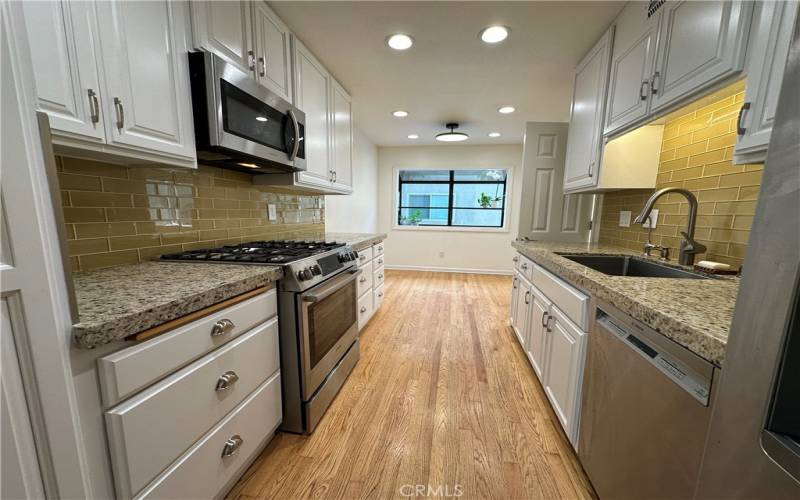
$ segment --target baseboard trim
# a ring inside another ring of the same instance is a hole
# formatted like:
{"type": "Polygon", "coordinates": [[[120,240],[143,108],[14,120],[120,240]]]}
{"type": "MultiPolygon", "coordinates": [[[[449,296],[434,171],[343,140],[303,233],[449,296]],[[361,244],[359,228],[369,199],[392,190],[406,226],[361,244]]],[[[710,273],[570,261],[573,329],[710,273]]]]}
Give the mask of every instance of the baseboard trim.
{"type": "Polygon", "coordinates": [[[477,274],[496,275],[513,275],[513,270],[484,269],[470,268],[454,268],[444,267],[422,266],[394,265],[389,265],[385,265],[385,269],[390,270],[423,271],[431,272],[452,273],[477,274]]]}

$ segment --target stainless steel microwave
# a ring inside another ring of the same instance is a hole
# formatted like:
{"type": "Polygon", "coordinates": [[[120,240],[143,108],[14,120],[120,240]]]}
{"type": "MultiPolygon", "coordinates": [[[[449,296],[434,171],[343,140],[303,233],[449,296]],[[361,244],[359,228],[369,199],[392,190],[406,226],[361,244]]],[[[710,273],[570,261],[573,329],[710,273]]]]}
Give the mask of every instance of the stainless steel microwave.
{"type": "Polygon", "coordinates": [[[305,170],[305,114],[297,108],[254,80],[250,74],[229,63],[220,57],[208,52],[191,52],[189,56],[190,77],[197,155],[198,161],[204,164],[254,173],[281,173],[305,170]]]}

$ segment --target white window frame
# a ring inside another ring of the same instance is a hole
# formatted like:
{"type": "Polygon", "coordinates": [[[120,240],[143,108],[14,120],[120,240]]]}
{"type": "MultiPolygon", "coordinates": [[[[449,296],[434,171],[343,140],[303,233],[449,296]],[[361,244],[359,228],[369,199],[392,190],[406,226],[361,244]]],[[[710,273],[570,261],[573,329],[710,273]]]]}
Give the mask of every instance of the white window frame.
{"type": "Polygon", "coordinates": [[[406,231],[423,231],[456,232],[504,233],[510,232],[510,220],[512,216],[513,167],[505,165],[482,165],[478,166],[463,166],[453,167],[431,166],[393,166],[393,192],[392,197],[393,201],[391,215],[391,230],[406,231]],[[398,194],[399,186],[399,177],[400,171],[417,170],[487,170],[490,169],[505,170],[507,175],[504,204],[503,227],[470,227],[448,226],[422,226],[402,225],[398,224],[397,219],[398,206],[400,202],[398,194]]]}

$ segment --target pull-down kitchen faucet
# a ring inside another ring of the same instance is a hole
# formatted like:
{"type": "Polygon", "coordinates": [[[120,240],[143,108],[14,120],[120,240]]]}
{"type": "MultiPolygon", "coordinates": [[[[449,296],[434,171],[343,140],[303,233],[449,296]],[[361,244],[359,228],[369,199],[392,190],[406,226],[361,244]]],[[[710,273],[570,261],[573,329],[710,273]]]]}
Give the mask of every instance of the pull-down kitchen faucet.
{"type": "Polygon", "coordinates": [[[686,231],[680,231],[684,239],[680,244],[679,259],[679,263],[683,265],[693,265],[695,254],[706,252],[706,247],[695,240],[694,235],[698,204],[695,196],[689,191],[683,188],[671,187],[667,187],[659,190],[653,193],[638,216],[634,220],[635,223],[643,224],[645,220],[649,217],[655,203],[660,197],[668,193],[673,192],[681,194],[686,198],[689,204],[689,210],[686,231]]]}

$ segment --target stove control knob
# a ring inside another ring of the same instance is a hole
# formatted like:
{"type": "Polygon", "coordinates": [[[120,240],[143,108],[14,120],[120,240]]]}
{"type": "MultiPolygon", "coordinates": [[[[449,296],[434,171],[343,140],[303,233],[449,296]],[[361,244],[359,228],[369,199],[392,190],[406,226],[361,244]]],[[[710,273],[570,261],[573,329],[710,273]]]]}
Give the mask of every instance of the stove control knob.
{"type": "Polygon", "coordinates": [[[357,253],[353,252],[349,252],[350,260],[356,260],[358,257],[357,253]]]}
{"type": "Polygon", "coordinates": [[[337,257],[339,262],[342,263],[342,262],[346,262],[347,258],[346,254],[339,253],[337,257]]]}
{"type": "Polygon", "coordinates": [[[307,268],[298,272],[298,279],[301,281],[312,279],[313,276],[311,271],[307,268]]]}
{"type": "Polygon", "coordinates": [[[322,273],[321,267],[318,265],[314,265],[309,269],[311,269],[312,275],[321,275],[322,273]]]}

